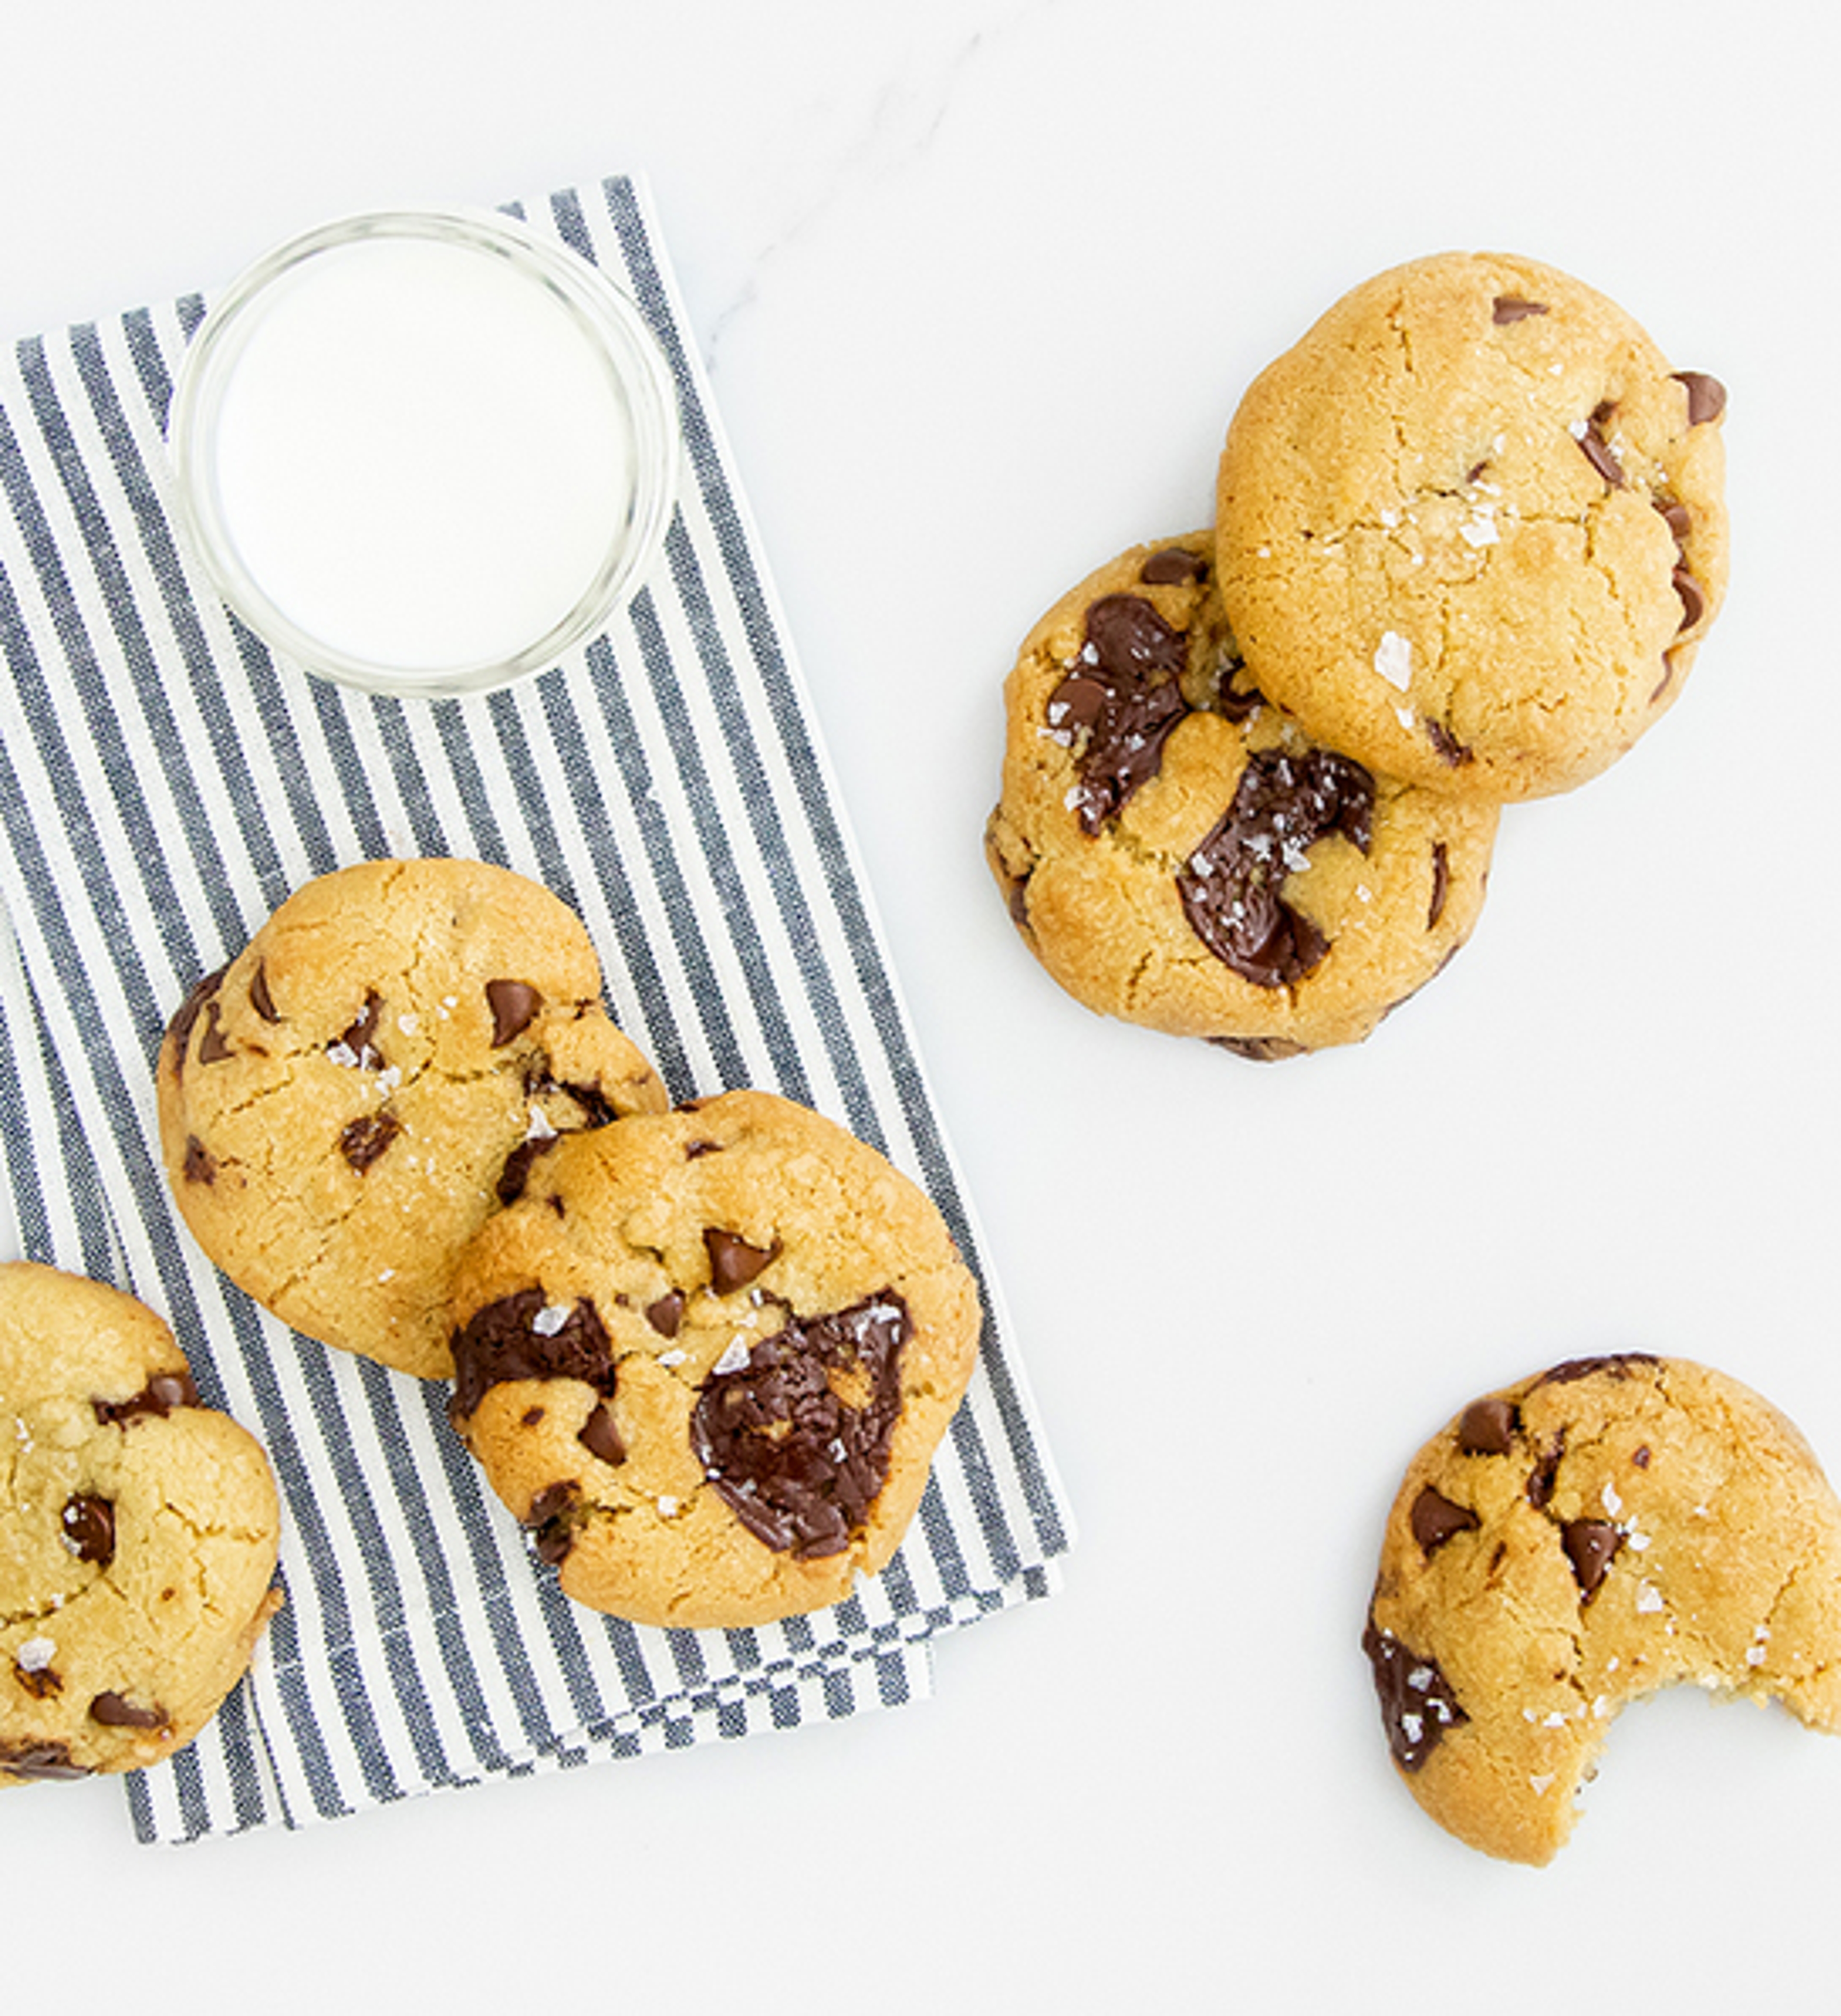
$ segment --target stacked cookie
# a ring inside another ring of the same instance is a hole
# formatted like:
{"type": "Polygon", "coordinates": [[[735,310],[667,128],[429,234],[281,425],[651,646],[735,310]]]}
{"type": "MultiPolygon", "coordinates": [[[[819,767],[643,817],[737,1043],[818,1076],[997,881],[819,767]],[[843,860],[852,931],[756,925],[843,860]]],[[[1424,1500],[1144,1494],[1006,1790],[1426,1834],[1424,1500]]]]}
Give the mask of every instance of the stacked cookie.
{"type": "Polygon", "coordinates": [[[306,1335],[425,1379],[453,1381],[450,1420],[571,1596],[633,1621],[691,1625],[754,1623],[833,1603],[893,1555],[975,1364],[981,1319],[976,1291],[935,1206],[881,1156],[817,1114],[769,1093],[734,1091],[672,1111],[663,1082],[602,1008],[600,963],[582,921],[557,897],[522,877],[473,861],[370,862],[319,878],[290,896],[229,965],[197,986],[168,1028],[157,1068],[163,1155],[179,1211],[211,1260],[254,1298],[306,1335]]]}
{"type": "Polygon", "coordinates": [[[1723,596],[1728,563],[1720,386],[1702,373],[1678,373],[1622,308],[1552,268],[1509,256],[1447,254],[1388,272],[1348,294],[1251,387],[1228,429],[1211,529],[1132,549],[1074,589],[1030,633],[1008,681],[1003,791],[986,830],[987,856],[1025,940],[1064,988],[1097,1011],[1266,1059],[1359,1040],[1448,961],[1477,918],[1501,808],[1570,789],[1607,768],[1673,704],[1723,596]]]}

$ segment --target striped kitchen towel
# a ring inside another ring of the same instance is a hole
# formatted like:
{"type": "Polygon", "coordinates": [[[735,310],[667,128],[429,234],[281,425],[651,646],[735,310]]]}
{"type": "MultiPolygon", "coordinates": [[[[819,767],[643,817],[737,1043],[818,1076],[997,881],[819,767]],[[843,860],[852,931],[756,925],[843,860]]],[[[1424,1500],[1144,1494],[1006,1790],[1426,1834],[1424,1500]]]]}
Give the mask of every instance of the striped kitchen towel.
{"type": "Polygon", "coordinates": [[[163,429],[177,364],[207,305],[199,296],[19,343],[0,369],[0,1140],[7,1174],[9,1251],[117,1282],[166,1313],[193,1359],[202,1391],[265,1441],[283,1487],[286,1600],[250,1673],[204,1737],[169,1763],[125,1780],[139,1837],[167,1842],[269,1823],[299,1825],[419,1793],[850,1715],[923,1693],[942,1634],[1054,1589],[1071,1526],[963,1188],[929,1093],[777,607],[643,187],[620,178],[512,209],[608,272],[639,303],[674,371],[687,447],[682,500],[654,579],[608,632],[542,676],[488,697],[406,700],[358,695],[273,656],[214,599],[176,540],[163,429]],[[366,857],[453,855],[493,860],[544,882],[583,915],[603,956],[611,1007],[680,1098],[743,1085],[772,1089],[823,1110],[891,1157],[938,1201],[986,1294],[982,1362],[906,1544],[890,1568],[831,1611],[751,1629],[672,1633],[608,1620],[564,1599],[445,1425],[445,1391],[297,1337],[225,1282],[188,1240],[169,1199],[158,1155],[152,1064],[164,1023],[194,981],[230,956],[285,895],[308,877],[366,857]]]}

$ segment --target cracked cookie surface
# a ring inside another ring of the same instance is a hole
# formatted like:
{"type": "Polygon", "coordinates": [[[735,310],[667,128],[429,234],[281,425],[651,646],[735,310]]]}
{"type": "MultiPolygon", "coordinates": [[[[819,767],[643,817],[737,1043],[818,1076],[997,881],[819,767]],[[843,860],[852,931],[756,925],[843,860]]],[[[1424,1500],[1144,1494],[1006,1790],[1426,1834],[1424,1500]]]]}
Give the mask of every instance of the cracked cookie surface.
{"type": "Polygon", "coordinates": [[[1252,684],[1215,590],[1211,532],[1134,548],[1090,575],[1047,614],[1027,638],[1006,685],[1007,733],[1000,800],[986,827],[986,856],[1023,938],[1062,988],[1095,1011],[1262,1058],[1361,1040],[1391,1009],[1432,979],[1466,938],[1481,910],[1497,810],[1405,785],[1316,742],[1252,684]]]}
{"type": "Polygon", "coordinates": [[[456,1275],[454,1423],[499,1495],[575,1600],[638,1622],[692,1626],[762,1622],[836,1602],[888,1562],[921,1499],[931,1462],[974,1369],[982,1316],[975,1287],[931,1201],[877,1153],[820,1115],[772,1093],[736,1092],[561,1142],[532,1168],[524,1197],[481,1229],[456,1275]]]}
{"type": "Polygon", "coordinates": [[[200,981],[171,1021],[158,1060],[162,1157],[181,1213],[209,1258],[236,1284],[303,1334],[424,1378],[451,1377],[445,1304],[451,1265],[468,1238],[516,1192],[531,1161],[557,1134],[665,1107],[668,1097],[650,1064],[604,1012],[600,963],[585,927],[564,902],[528,878],[477,861],[373,861],[323,875],[294,891],[225,968],[200,981]]]}
{"type": "Polygon", "coordinates": [[[1689,1361],[1626,1354],[1568,1362],[1471,1404],[1414,1457],[1389,1515],[1364,1640],[1396,1767],[1422,1808],[1458,1838],[1493,1856],[1544,1864],[1566,1841],[1612,1718],[1626,1702],[1677,1682],[1784,1705],[1812,1728],[1841,1732],[1841,1506],[1800,1432],[1759,1395],[1723,1373],[1689,1361]]]}
{"type": "Polygon", "coordinates": [[[1675,371],[1643,329],[1615,303],[1552,267],[1505,254],[1445,254],[1392,269],[1353,290],[1253,383],[1230,423],[1220,467],[1217,517],[1222,595],[1256,682],[1317,735],[1372,766],[1452,794],[1516,800],[1569,789],[1614,761],[1673,703],[1724,593],[1728,564],[1720,386],[1704,373],[1675,371]]]}
{"type": "Polygon", "coordinates": [[[110,1287],[29,1262],[0,1263],[0,1786],[141,1769],[189,1743],[239,1679],[279,1598],[271,1588],[277,1556],[279,1510],[272,1473],[261,1446],[229,1417],[200,1404],[184,1355],[164,1322],[139,1301],[110,1287]]]}

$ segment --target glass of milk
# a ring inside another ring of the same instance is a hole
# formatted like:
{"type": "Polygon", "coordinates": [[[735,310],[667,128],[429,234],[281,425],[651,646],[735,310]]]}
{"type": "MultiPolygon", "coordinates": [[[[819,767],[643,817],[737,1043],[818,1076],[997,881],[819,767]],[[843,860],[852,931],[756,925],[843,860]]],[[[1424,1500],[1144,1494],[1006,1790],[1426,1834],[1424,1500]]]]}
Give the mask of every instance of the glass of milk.
{"type": "Polygon", "coordinates": [[[214,301],[186,353],[168,425],[181,518],[199,561],[223,599],[261,638],[313,671],[370,692],[435,696],[488,690],[544,668],[605,626],[656,562],[676,502],[680,452],[677,403],[668,367],[632,301],[587,261],[497,213],[418,209],[343,218],[289,241],[257,263],[214,301]]]}

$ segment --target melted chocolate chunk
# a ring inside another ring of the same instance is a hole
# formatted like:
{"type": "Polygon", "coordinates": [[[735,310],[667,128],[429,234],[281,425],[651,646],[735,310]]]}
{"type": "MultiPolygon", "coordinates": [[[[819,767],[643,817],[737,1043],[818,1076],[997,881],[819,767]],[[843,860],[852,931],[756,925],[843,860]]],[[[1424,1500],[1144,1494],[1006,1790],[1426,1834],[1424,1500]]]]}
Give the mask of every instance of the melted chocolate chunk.
{"type": "Polygon", "coordinates": [[[1448,896],[1450,880],[1447,848],[1443,841],[1434,842],[1432,854],[1432,884],[1426,926],[1428,931],[1435,929],[1444,912],[1448,896]]]}
{"type": "Polygon", "coordinates": [[[1686,506],[1678,502],[1652,498],[1652,502],[1669,527],[1678,548],[1682,548],[1692,528],[1691,514],[1686,506]]]}
{"type": "Polygon", "coordinates": [[[1410,1524],[1413,1535],[1425,1555],[1428,1556],[1459,1532],[1477,1528],[1480,1523],[1475,1513],[1451,1501],[1429,1485],[1421,1490],[1410,1509],[1410,1524]]]}
{"type": "Polygon", "coordinates": [[[1150,556],[1140,568],[1140,580],[1148,585],[1170,585],[1201,581],[1206,578],[1209,565],[1204,559],[1184,548],[1178,546],[1164,549],[1150,556]]]}
{"type": "Polygon", "coordinates": [[[1328,833],[1341,833],[1365,853],[1369,847],[1374,786],[1370,773],[1351,760],[1328,751],[1313,751],[1300,757],[1271,751],[1250,756],[1227,813],[1198,846],[1176,880],[1191,927],[1212,955],[1253,985],[1272,988],[1294,985],[1317,966],[1328,951],[1328,942],[1314,925],[1280,898],[1285,877],[1307,865],[1307,848],[1328,833]]]}
{"type": "Polygon", "coordinates": [[[615,1374],[609,1339],[593,1302],[582,1298],[567,1306],[549,1304],[542,1287],[531,1287],[491,1302],[474,1313],[451,1339],[456,1380],[449,1411],[456,1420],[470,1417],[492,1384],[514,1381],[568,1377],[585,1382],[606,1399],[614,1391],[615,1374]]]}
{"type": "Polygon", "coordinates": [[[259,963],[250,983],[249,996],[250,1003],[261,1019],[272,1024],[277,1024],[283,1019],[276,1007],[268,985],[265,964],[259,963]]]}
{"type": "Polygon", "coordinates": [[[560,1565],[573,1545],[581,1503],[578,1487],[572,1481],[564,1481],[548,1487],[533,1498],[524,1523],[534,1535],[534,1548],[539,1558],[551,1566],[560,1565]]]}
{"type": "Polygon", "coordinates": [[[382,1156],[402,1131],[402,1122],[387,1111],[355,1118],[343,1129],[339,1138],[340,1151],[351,1167],[359,1174],[364,1174],[382,1156]]]}
{"type": "Polygon", "coordinates": [[[729,1231],[710,1226],[704,1232],[704,1242],[709,1262],[712,1287],[719,1295],[731,1293],[753,1281],[777,1255],[782,1248],[777,1239],[769,1248],[759,1248],[729,1231]]]}
{"type": "Polygon", "coordinates": [[[349,1054],[337,1060],[366,1070],[382,1068],[385,1060],[373,1039],[382,1011],[382,1002],[376,992],[369,992],[359,1014],[329,1049],[333,1052],[341,1049],[349,1054]]]}
{"type": "Polygon", "coordinates": [[[200,1406],[200,1395],[189,1371],[156,1374],[141,1392],[125,1401],[116,1402],[92,1398],[92,1407],[99,1424],[125,1425],[142,1417],[166,1417],[175,1408],[200,1406]]]}
{"type": "Polygon", "coordinates": [[[485,990],[493,1020],[492,1047],[499,1048],[510,1042],[528,1027],[542,1007],[543,996],[532,985],[518,980],[499,979],[487,982],[485,990]]]}
{"type": "Polygon", "coordinates": [[[1229,668],[1217,689],[1216,709],[1226,721],[1239,726],[1252,718],[1266,703],[1263,694],[1255,686],[1240,687],[1230,682],[1241,668],[1237,664],[1229,668]]]}
{"type": "Polygon", "coordinates": [[[98,1694],[90,1703],[90,1717],[103,1726],[149,1730],[160,1730],[170,1721],[166,1710],[157,1705],[147,1708],[136,1705],[116,1691],[106,1690],[98,1694]]]}
{"type": "Polygon", "coordinates": [[[1412,1773],[1423,1767],[1445,1732],[1469,1720],[1436,1661],[1412,1652],[1391,1634],[1378,1629],[1371,1615],[1361,1643],[1370,1661],[1392,1755],[1401,1769],[1412,1773]]]}
{"type": "Polygon", "coordinates": [[[1699,623],[1706,611],[1707,600],[1704,589],[1687,567],[1677,565],[1672,574],[1673,584],[1683,605],[1684,614],[1681,627],[1684,629],[1691,628],[1699,623]]]}
{"type": "Polygon", "coordinates": [[[93,1495],[76,1494],[67,1499],[60,1517],[64,1540],[78,1560],[99,1566],[107,1566],[114,1558],[116,1540],[114,1510],[111,1501],[93,1495]]]}
{"type": "Polygon", "coordinates": [[[1508,325],[1531,316],[1545,315],[1549,311],[1546,304],[1517,297],[1504,295],[1495,297],[1493,304],[1493,320],[1498,326],[1508,325]]]}
{"type": "Polygon", "coordinates": [[[182,1075],[193,1029],[201,1013],[221,987],[225,969],[222,967],[201,977],[189,991],[169,1022],[166,1037],[172,1046],[176,1075],[182,1075]]]}
{"type": "Polygon", "coordinates": [[[655,1331],[667,1339],[675,1337],[678,1332],[686,1299],[682,1291],[674,1289],[647,1305],[643,1312],[647,1321],[655,1331]]]}
{"type": "Polygon", "coordinates": [[[1475,1455],[1499,1455],[1510,1453],[1520,1424],[1518,1410],[1512,1403],[1496,1395],[1475,1401],[1464,1413],[1458,1424],[1457,1440],[1463,1453],[1475,1455]]]}
{"type": "Polygon", "coordinates": [[[1087,610],[1086,643],[1077,664],[1050,697],[1047,718],[1050,729],[1072,736],[1084,733],[1089,738],[1078,759],[1074,805],[1082,830],[1094,836],[1161,768],[1163,742],[1188,710],[1178,679],[1187,662],[1187,636],[1169,625],[1148,600],[1128,594],[1100,597],[1087,610]]]}
{"type": "Polygon", "coordinates": [[[209,1185],[214,1182],[218,1165],[215,1159],[196,1136],[189,1134],[186,1139],[182,1170],[186,1182],[209,1185]]]}
{"type": "Polygon", "coordinates": [[[892,1435],[901,1409],[900,1360],[912,1327],[905,1302],[886,1292],[838,1312],[798,1319],[751,1347],[746,1366],[732,1373],[712,1373],[700,1388],[691,1422],[692,1448],[715,1488],[748,1531],[769,1547],[807,1560],[844,1551],[886,1482],[892,1435]]]}
{"type": "Polygon", "coordinates": [[[59,1675],[49,1665],[34,1669],[28,1669],[15,1661],[13,1677],[23,1691],[35,1699],[43,1700],[55,1697],[62,1692],[63,1682],[59,1675]]]}
{"type": "Polygon", "coordinates": [[[1699,425],[1717,419],[1723,414],[1727,404],[1727,391],[1720,381],[1709,374],[1685,370],[1671,374],[1687,390],[1689,425],[1699,425]]]}
{"type": "Polygon", "coordinates": [[[1623,1543],[1623,1535],[1616,1526],[1601,1521],[1580,1520],[1563,1523],[1560,1537],[1581,1593],[1582,1601],[1589,1602],[1598,1590],[1612,1562],[1623,1543]]]}
{"type": "Polygon", "coordinates": [[[604,1403],[598,1402],[579,1431],[578,1439],[596,1457],[612,1467],[624,1463],[627,1453],[609,1408],[604,1403]]]}
{"type": "Polygon", "coordinates": [[[13,1743],[0,1742],[0,1768],[20,1780],[45,1781],[77,1780],[90,1775],[89,1768],[74,1763],[67,1745],[60,1741],[47,1739],[13,1743]]]}

